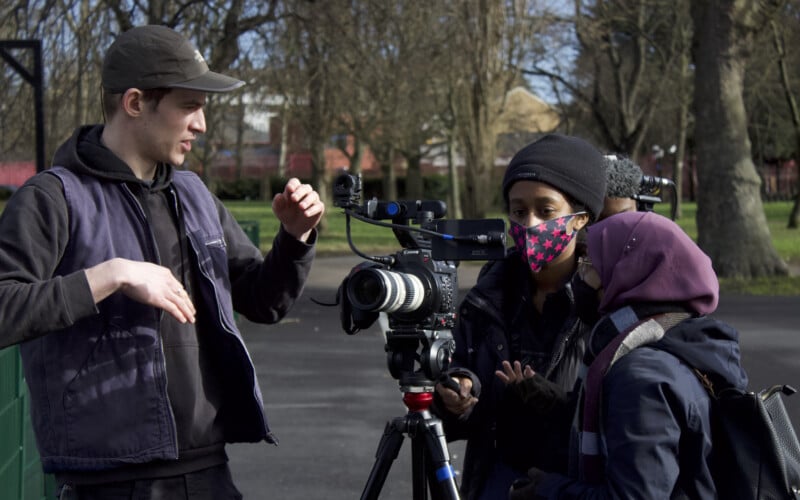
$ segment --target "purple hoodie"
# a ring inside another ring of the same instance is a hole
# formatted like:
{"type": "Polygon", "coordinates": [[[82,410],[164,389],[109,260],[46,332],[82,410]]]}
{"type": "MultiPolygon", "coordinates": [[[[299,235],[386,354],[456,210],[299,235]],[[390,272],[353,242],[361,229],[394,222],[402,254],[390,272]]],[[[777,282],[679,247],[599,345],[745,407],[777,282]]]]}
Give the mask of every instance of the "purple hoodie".
{"type": "Polygon", "coordinates": [[[588,229],[588,253],[593,265],[599,274],[604,292],[599,307],[600,312],[605,314],[626,305],[639,302],[671,302],[684,304],[697,313],[703,315],[712,313],[717,307],[719,296],[719,284],[710,259],[676,223],[666,217],[650,212],[628,212],[617,214],[595,224],[588,229]]]}

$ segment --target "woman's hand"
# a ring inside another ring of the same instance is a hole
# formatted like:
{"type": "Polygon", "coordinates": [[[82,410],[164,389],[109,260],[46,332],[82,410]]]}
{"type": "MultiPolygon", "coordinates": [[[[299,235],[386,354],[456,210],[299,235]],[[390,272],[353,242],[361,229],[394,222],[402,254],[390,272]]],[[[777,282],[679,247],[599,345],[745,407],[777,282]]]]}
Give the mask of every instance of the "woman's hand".
{"type": "Polygon", "coordinates": [[[525,365],[524,370],[519,361],[515,361],[512,368],[512,364],[507,361],[502,361],[503,370],[497,370],[495,373],[497,377],[507,385],[518,383],[526,379],[534,377],[535,373],[533,369],[529,365],[525,365]]]}

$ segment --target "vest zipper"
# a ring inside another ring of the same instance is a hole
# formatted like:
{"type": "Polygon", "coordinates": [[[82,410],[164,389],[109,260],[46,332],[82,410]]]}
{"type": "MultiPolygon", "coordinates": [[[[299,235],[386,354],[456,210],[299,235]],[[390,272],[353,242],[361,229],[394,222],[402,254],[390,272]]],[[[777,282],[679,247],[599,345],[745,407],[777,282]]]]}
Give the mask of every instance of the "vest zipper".
{"type": "MultiPolygon", "coordinates": [[[[159,387],[163,397],[167,403],[167,409],[169,416],[171,436],[174,447],[176,459],[178,458],[179,450],[176,423],[174,414],[167,390],[168,381],[165,355],[165,351],[161,334],[161,324],[165,311],[158,309],[158,335],[160,351],[160,366],[164,382],[159,387]]],[[[157,264],[161,263],[160,255],[151,228],[150,230],[149,220],[142,204],[126,183],[122,183],[123,190],[130,199],[137,210],[142,222],[143,226],[149,237],[149,242],[151,246],[150,251],[154,257],[157,264]]]]}
{"type": "MultiPolygon", "coordinates": [[[[219,292],[214,281],[200,265],[197,266],[201,276],[208,282],[216,297],[217,317],[218,321],[224,332],[233,337],[240,345],[244,353],[248,352],[246,347],[243,341],[230,326],[226,324],[225,317],[221,307],[221,302],[217,296],[219,292]]],[[[267,437],[276,445],[279,440],[267,429],[266,415],[262,406],[258,411],[264,431],[267,437]]],[[[253,378],[253,396],[257,403],[259,399],[255,391],[257,383],[254,365],[248,355],[247,360],[250,367],[253,378]]],[[[201,255],[196,246],[197,244],[193,238],[187,236],[187,239],[193,250],[196,255],[201,255]]]]}

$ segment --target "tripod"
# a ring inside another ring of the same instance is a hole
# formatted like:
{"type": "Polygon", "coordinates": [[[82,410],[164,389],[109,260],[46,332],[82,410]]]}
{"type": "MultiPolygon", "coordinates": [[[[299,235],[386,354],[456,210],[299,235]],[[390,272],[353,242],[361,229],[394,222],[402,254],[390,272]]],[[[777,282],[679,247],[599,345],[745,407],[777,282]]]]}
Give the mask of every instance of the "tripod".
{"type": "Polygon", "coordinates": [[[376,459],[360,500],[377,500],[393,462],[398,456],[405,434],[412,438],[412,484],[414,500],[426,500],[429,486],[434,500],[459,500],[459,495],[452,468],[441,421],[431,415],[428,409],[433,400],[432,388],[427,387],[413,393],[413,389],[405,388],[403,400],[409,411],[405,416],[392,419],[387,423],[376,453],[376,459]]]}

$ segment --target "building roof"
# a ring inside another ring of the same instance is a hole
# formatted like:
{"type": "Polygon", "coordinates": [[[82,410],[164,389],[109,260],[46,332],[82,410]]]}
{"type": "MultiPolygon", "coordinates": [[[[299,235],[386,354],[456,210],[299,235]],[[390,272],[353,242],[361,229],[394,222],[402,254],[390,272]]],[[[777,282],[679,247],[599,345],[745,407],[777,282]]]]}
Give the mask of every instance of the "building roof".
{"type": "Polygon", "coordinates": [[[520,132],[543,133],[551,132],[556,129],[560,122],[560,117],[554,108],[533,94],[523,87],[515,87],[506,96],[506,105],[499,121],[500,125],[498,134],[520,132]]]}

